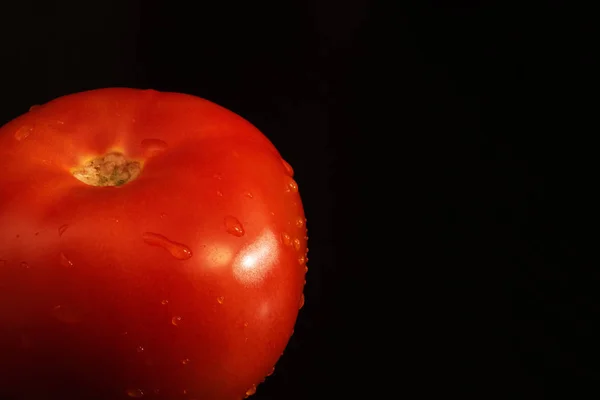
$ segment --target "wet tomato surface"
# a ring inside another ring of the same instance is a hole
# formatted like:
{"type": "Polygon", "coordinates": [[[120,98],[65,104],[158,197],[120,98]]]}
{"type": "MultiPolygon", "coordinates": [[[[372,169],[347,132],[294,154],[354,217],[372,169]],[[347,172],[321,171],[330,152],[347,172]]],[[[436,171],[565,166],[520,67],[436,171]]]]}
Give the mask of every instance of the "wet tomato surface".
{"type": "Polygon", "coordinates": [[[264,135],[241,117],[209,101],[183,94],[116,88],[71,94],[34,108],[0,128],[0,364],[0,397],[4,399],[142,399],[236,400],[249,396],[273,369],[288,342],[302,303],[306,269],[307,239],[306,221],[293,170],[264,135]]]}

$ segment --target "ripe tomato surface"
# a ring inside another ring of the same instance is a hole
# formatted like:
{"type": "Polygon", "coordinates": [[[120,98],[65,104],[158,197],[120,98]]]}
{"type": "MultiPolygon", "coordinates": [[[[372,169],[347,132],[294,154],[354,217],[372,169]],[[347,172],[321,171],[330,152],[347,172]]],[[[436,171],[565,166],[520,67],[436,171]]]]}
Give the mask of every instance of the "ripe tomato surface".
{"type": "Polygon", "coordinates": [[[142,399],[235,400],[251,395],[262,380],[272,372],[292,333],[303,298],[307,248],[306,221],[293,170],[267,138],[243,118],[207,100],[188,95],[135,89],[109,88],[67,95],[33,109],[0,128],[0,365],[0,399],[142,399]]]}

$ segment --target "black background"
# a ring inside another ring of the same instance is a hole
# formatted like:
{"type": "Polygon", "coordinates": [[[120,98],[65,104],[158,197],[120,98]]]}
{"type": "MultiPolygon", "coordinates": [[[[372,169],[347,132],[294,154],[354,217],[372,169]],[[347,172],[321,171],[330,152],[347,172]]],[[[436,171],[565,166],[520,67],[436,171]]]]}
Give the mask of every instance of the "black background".
{"type": "Polygon", "coordinates": [[[596,176],[594,139],[597,134],[596,46],[593,12],[553,0],[540,5],[504,2],[418,2],[418,6],[400,5],[399,10],[366,0],[273,2],[195,3],[145,1],[17,3],[0,7],[2,124],[26,111],[28,107],[68,93],[107,86],[123,86],[185,92],[207,98],[245,117],[266,134],[295,168],[308,220],[310,256],[306,301],[292,339],[273,376],[260,387],[255,399],[298,399],[352,395],[365,398],[400,397],[416,388],[416,398],[429,398],[432,392],[478,398],[546,398],[567,387],[570,399],[582,388],[599,393],[600,367],[597,347],[600,275],[593,253],[597,227],[593,222],[596,176]]]}

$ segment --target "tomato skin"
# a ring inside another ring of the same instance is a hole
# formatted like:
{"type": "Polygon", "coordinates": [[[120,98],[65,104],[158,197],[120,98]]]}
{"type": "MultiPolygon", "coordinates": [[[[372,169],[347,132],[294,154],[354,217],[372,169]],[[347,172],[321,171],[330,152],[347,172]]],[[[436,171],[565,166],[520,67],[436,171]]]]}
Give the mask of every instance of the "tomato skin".
{"type": "Polygon", "coordinates": [[[291,336],[303,295],[306,255],[306,222],[293,171],[265,136],[243,118],[211,102],[189,95],[132,89],[103,89],[65,96],[35,108],[0,128],[0,269],[0,398],[28,399],[42,394],[56,398],[122,399],[139,398],[166,399],[243,399],[270,373],[291,336]],[[118,187],[94,187],[77,180],[71,172],[87,160],[115,151],[143,164],[139,177],[118,187]]]}

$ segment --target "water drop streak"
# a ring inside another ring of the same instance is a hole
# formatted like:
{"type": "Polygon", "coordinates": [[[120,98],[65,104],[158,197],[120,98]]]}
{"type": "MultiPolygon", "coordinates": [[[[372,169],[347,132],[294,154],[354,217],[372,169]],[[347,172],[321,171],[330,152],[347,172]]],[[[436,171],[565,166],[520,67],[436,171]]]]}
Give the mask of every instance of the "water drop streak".
{"type": "Polygon", "coordinates": [[[142,235],[143,240],[148,244],[152,246],[162,247],[166,250],[175,258],[179,260],[186,260],[192,257],[192,251],[186,246],[180,243],[175,242],[170,240],[164,236],[156,233],[147,232],[142,235]]]}
{"type": "Polygon", "coordinates": [[[231,216],[227,216],[224,221],[226,229],[227,232],[235,236],[240,237],[244,235],[245,233],[244,229],[241,223],[235,217],[231,216]]]}

